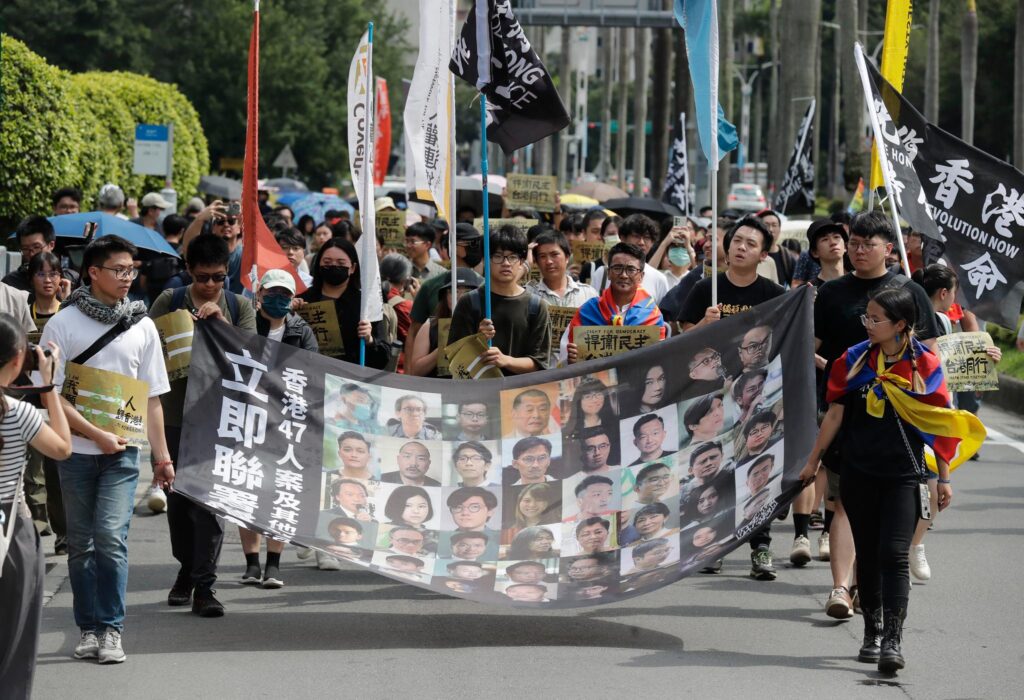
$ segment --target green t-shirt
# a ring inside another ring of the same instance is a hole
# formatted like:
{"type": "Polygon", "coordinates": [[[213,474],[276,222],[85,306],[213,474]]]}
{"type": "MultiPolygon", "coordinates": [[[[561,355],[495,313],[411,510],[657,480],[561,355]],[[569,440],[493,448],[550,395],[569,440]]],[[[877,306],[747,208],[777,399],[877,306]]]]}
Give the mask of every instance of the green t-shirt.
{"type": "MultiPolygon", "coordinates": [[[[170,391],[161,396],[165,425],[180,427],[182,423],[185,397],[187,388],[187,378],[184,378],[170,382],[170,391]]],[[[250,300],[240,295],[236,295],[239,309],[237,327],[252,332],[256,331],[255,310],[250,300]]],[[[152,304],[149,310],[149,316],[154,319],[169,313],[174,289],[167,289],[162,292],[152,304]]],[[[226,291],[219,296],[218,304],[225,318],[231,320],[229,308],[224,293],[232,293],[226,291]]],[[[184,301],[181,308],[196,307],[191,295],[191,284],[186,289],[184,301]]]]}
{"type": "Polygon", "coordinates": [[[425,324],[433,314],[439,301],[438,297],[441,287],[450,280],[450,273],[447,269],[443,272],[435,275],[421,282],[420,288],[415,297],[410,314],[413,322],[421,324],[425,324]]]}

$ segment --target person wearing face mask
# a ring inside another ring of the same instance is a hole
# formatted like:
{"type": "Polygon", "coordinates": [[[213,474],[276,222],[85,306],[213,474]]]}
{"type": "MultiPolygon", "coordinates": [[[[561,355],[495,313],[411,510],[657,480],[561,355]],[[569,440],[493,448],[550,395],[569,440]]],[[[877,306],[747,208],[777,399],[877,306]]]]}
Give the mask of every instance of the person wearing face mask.
{"type": "Polygon", "coordinates": [[[268,270],[261,280],[257,298],[256,332],[263,337],[312,352],[318,352],[319,348],[314,332],[303,318],[291,312],[291,304],[295,290],[294,277],[285,270],[268,270]]]}
{"type": "Polygon", "coordinates": [[[391,348],[386,336],[385,324],[381,321],[372,322],[361,319],[361,293],[358,255],[353,244],[341,238],[333,238],[322,245],[312,264],[313,285],[299,296],[300,304],[333,300],[338,321],[343,350],[339,358],[358,365],[360,356],[360,339],[365,340],[365,366],[380,370],[386,367],[391,357],[391,348]]]}
{"type": "MultiPolygon", "coordinates": [[[[168,491],[165,501],[172,553],[181,566],[167,599],[169,606],[184,606],[193,601],[193,611],[204,617],[223,616],[224,608],[214,596],[213,586],[216,581],[217,563],[224,535],[221,523],[212,513],[173,491],[168,491]]],[[[195,319],[214,319],[234,325],[250,332],[256,330],[255,312],[250,301],[225,289],[229,257],[228,245],[221,236],[202,235],[193,239],[187,248],[186,261],[192,283],[184,287],[165,290],[153,303],[149,311],[150,318],[155,319],[181,309],[187,310],[195,319]]],[[[172,461],[177,461],[187,384],[187,376],[170,382],[170,391],[161,397],[164,413],[164,430],[172,461]]],[[[152,509],[159,491],[152,493],[147,492],[147,500],[152,509]]]]}

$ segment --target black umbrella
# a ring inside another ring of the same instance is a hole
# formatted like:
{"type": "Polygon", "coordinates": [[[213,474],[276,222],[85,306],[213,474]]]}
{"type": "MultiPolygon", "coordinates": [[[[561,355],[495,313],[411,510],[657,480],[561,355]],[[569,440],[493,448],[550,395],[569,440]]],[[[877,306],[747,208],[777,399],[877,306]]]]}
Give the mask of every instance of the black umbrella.
{"type": "Polygon", "coordinates": [[[216,175],[208,175],[200,177],[200,182],[197,189],[205,194],[222,199],[236,200],[241,198],[242,192],[242,183],[238,181],[228,177],[216,175]]]}
{"type": "Polygon", "coordinates": [[[631,214],[644,214],[656,219],[663,219],[670,216],[682,216],[682,212],[675,206],[652,198],[628,197],[602,201],[601,205],[605,208],[614,211],[621,216],[627,216],[631,214]]]}

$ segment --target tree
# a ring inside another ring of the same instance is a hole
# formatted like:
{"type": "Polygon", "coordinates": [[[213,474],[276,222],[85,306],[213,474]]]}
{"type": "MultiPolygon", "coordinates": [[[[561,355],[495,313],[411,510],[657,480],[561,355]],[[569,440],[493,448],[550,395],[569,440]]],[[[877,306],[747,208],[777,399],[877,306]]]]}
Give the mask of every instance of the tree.
{"type": "Polygon", "coordinates": [[[938,123],[939,105],[939,79],[940,19],[940,0],[930,0],[928,14],[928,31],[927,58],[925,78],[925,90],[924,115],[927,120],[933,123],[938,123]]]}
{"type": "Polygon", "coordinates": [[[963,19],[961,53],[961,75],[962,87],[961,110],[962,117],[961,138],[969,144],[973,144],[975,127],[974,121],[975,111],[975,96],[978,56],[978,20],[975,0],[966,0],[966,11],[963,19]]]}
{"type": "Polygon", "coordinates": [[[858,0],[837,0],[837,22],[841,28],[837,31],[837,37],[840,43],[841,67],[841,127],[845,144],[845,157],[843,179],[847,191],[855,188],[859,179],[866,176],[867,164],[863,142],[864,127],[863,114],[864,94],[854,55],[854,46],[857,39],[857,31],[859,11],[858,0]]]}
{"type": "Polygon", "coordinates": [[[821,13],[821,0],[808,0],[804,2],[783,2],[779,22],[789,37],[800,37],[799,41],[781,41],[780,55],[779,126],[773,136],[774,142],[782,144],[774,161],[768,165],[772,181],[777,185],[782,181],[787,163],[788,156],[796,135],[801,118],[807,107],[807,99],[815,96],[816,86],[821,13]]]}
{"type": "Polygon", "coordinates": [[[1013,110],[1014,126],[1014,155],[1013,162],[1018,169],[1024,170],[1024,0],[1018,0],[1017,4],[1014,61],[1014,106],[1013,110]]]}

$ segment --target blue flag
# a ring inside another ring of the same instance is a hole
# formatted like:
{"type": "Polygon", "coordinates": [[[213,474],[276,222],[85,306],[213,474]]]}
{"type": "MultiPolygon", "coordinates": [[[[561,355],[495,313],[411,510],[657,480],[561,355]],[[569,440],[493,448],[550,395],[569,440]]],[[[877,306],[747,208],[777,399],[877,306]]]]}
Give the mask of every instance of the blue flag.
{"type": "Polygon", "coordinates": [[[718,97],[718,66],[719,46],[717,8],[716,0],[674,0],[674,13],[677,21],[684,29],[687,54],[694,93],[695,108],[700,144],[707,160],[716,164],[729,152],[737,148],[739,143],[735,126],[726,119],[718,97]],[[712,104],[717,105],[715,121],[711,119],[712,104]]]}

